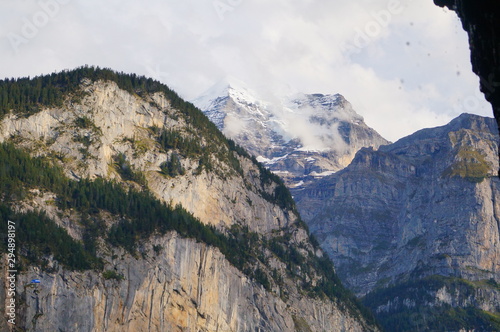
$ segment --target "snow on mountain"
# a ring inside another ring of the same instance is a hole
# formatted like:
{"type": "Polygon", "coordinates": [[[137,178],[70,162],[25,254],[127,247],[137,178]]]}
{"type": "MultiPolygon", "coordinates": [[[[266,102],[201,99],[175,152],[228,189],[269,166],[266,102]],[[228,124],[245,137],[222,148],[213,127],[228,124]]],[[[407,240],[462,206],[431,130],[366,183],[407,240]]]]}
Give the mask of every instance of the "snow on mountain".
{"type": "Polygon", "coordinates": [[[347,166],[360,148],[371,146],[376,148],[388,142],[372,129],[366,126],[362,117],[354,111],[350,103],[341,94],[296,94],[268,101],[242,82],[231,78],[220,82],[210,89],[202,96],[193,101],[224,133],[246,149],[272,170],[296,185],[304,180],[310,180],[325,174],[330,174],[347,166]]]}

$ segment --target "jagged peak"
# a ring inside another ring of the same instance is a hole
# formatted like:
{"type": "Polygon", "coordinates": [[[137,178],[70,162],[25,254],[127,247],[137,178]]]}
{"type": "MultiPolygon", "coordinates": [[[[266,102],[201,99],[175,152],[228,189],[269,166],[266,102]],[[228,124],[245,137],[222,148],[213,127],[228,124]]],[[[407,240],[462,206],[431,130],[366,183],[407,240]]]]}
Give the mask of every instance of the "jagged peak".
{"type": "Polygon", "coordinates": [[[333,117],[340,120],[356,123],[360,123],[364,121],[363,117],[354,111],[351,104],[340,94],[326,94],[320,93],[308,94],[299,92],[295,92],[286,96],[276,97],[274,104],[268,101],[242,81],[231,76],[228,76],[220,80],[199,97],[193,100],[193,103],[202,110],[205,111],[212,109],[215,105],[227,101],[230,97],[235,103],[246,105],[254,105],[259,104],[265,107],[271,105],[275,108],[284,108],[278,112],[287,111],[302,111],[301,113],[308,114],[312,116],[326,116],[329,118],[333,117]]]}
{"type": "Polygon", "coordinates": [[[456,128],[469,129],[477,131],[489,131],[493,133],[498,133],[498,128],[494,119],[489,117],[486,117],[474,114],[467,113],[463,113],[454,119],[448,124],[443,127],[450,127],[451,130],[455,130],[456,128]]]}
{"type": "Polygon", "coordinates": [[[255,91],[250,88],[246,83],[232,76],[227,76],[217,82],[203,93],[201,96],[193,100],[193,103],[199,107],[203,111],[207,110],[213,106],[217,102],[224,99],[230,98],[239,103],[251,104],[256,103],[260,99],[255,91]]]}
{"type": "Polygon", "coordinates": [[[424,139],[441,138],[446,138],[450,132],[466,129],[477,131],[487,131],[493,134],[498,134],[498,129],[495,120],[492,118],[467,113],[463,113],[449,122],[448,124],[436,127],[422,129],[412,134],[402,138],[390,146],[393,147],[412,144],[416,141],[424,139]]]}
{"type": "Polygon", "coordinates": [[[339,104],[343,102],[346,102],[346,99],[340,94],[330,94],[316,93],[310,94],[300,93],[295,96],[294,100],[301,101],[317,102],[319,101],[330,102],[334,104],[339,104]]]}
{"type": "Polygon", "coordinates": [[[351,104],[347,101],[343,95],[339,94],[321,94],[323,93],[305,94],[297,94],[289,99],[289,107],[302,110],[311,114],[311,116],[322,116],[328,118],[359,124],[365,121],[362,116],[355,112],[351,104]]]}

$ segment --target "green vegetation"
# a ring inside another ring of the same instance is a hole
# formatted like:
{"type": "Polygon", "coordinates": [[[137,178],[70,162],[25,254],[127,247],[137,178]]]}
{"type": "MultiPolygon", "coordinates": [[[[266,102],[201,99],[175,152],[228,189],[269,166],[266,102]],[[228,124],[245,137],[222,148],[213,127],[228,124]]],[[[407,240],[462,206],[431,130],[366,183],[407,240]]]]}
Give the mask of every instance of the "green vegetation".
{"type": "MultiPolygon", "coordinates": [[[[104,235],[106,242],[113,246],[120,246],[135,255],[140,246],[151,234],[175,231],[182,237],[192,238],[218,248],[233,265],[270,290],[272,280],[279,285],[281,281],[279,274],[270,275],[256,266],[268,264],[264,253],[267,248],[286,264],[288,273],[302,284],[305,291],[317,296],[326,296],[335,301],[339,300],[356,312],[362,311],[365,317],[371,316],[341,284],[333,269],[333,265],[327,257],[319,258],[310,252],[306,258],[297,249],[289,245],[293,230],[284,230],[286,235],[268,241],[256,233],[249,231],[247,227],[234,226],[226,233],[221,233],[213,227],[205,225],[179,206],[171,207],[153,197],[148,191],[139,192],[131,189],[126,190],[118,184],[101,179],[73,181],[66,178],[59,167],[53,166],[41,158],[31,158],[27,152],[16,149],[12,144],[4,143],[0,145],[0,190],[6,203],[22,199],[28,196],[30,187],[55,193],[57,197],[56,203],[61,210],[73,209],[83,216],[81,222],[85,229],[83,244],[71,239],[63,229],[57,227],[50,219],[37,214],[28,216],[32,223],[20,221],[20,227],[27,227],[26,236],[19,233],[22,245],[31,254],[25,257],[30,262],[37,263],[42,254],[52,254],[64,264],[73,269],[102,268],[100,261],[96,256],[96,246],[98,235],[104,235]],[[106,232],[104,223],[99,218],[100,211],[106,211],[120,219],[106,232]],[[312,272],[314,268],[321,281],[314,287],[305,281],[307,273],[312,272]]],[[[2,223],[8,220],[24,220],[21,215],[13,215],[5,205],[2,211],[2,223]]],[[[118,160],[124,162],[123,156],[118,160]]]]}
{"type": "Polygon", "coordinates": [[[73,137],[73,141],[76,142],[83,144],[87,149],[92,143],[90,136],[89,136],[78,135],[73,137]]]}
{"type": "Polygon", "coordinates": [[[55,74],[32,78],[29,77],[25,78],[0,80],[0,119],[12,109],[14,113],[27,116],[39,112],[41,107],[54,106],[62,106],[65,94],[72,92],[79,86],[82,77],[77,73],[68,76],[68,72],[64,72],[55,74]]]}
{"type": "MultiPolygon", "coordinates": [[[[242,177],[243,171],[237,156],[248,158],[258,167],[260,174],[261,182],[264,186],[259,192],[266,200],[281,207],[281,208],[297,212],[294,201],[289,191],[281,178],[267,169],[256,160],[255,157],[250,157],[244,149],[234,143],[234,141],[223,138],[223,146],[227,144],[227,150],[215,141],[204,143],[200,139],[195,139],[196,135],[192,133],[184,136],[181,132],[173,130],[162,130],[158,128],[152,128],[153,133],[159,133],[157,140],[160,145],[165,151],[174,150],[184,157],[194,159],[198,158],[199,164],[197,171],[199,173],[204,170],[217,173],[222,177],[229,177],[238,174],[242,177]],[[228,165],[232,172],[221,173],[221,163],[228,165]],[[265,186],[275,186],[273,193],[268,193],[265,186]]],[[[171,161],[161,164],[162,173],[166,175],[170,174],[169,168],[171,161]]]]}
{"type": "MultiPolygon", "coordinates": [[[[158,141],[164,150],[177,150],[183,157],[197,158],[199,162],[198,173],[204,170],[214,172],[223,177],[229,177],[243,173],[237,156],[250,158],[247,152],[232,141],[227,139],[207,117],[191,103],[185,101],[167,86],[155,80],[133,74],[118,73],[109,69],[96,67],[84,66],[76,69],[32,78],[6,79],[0,81],[0,119],[11,110],[15,113],[27,116],[40,111],[42,107],[63,106],[65,98],[69,97],[78,100],[85,95],[82,89],[81,84],[84,79],[95,81],[101,80],[115,82],[120,88],[129,92],[143,97],[148,94],[160,92],[168,99],[172,107],[182,115],[191,132],[183,133],[172,131],[162,131],[157,128],[151,129],[158,134],[158,141]],[[224,163],[229,168],[224,172],[224,163]]],[[[293,199],[279,177],[263,167],[253,158],[253,162],[259,166],[263,180],[278,183],[273,193],[269,194],[264,188],[261,192],[267,200],[286,209],[295,209],[293,199]]],[[[96,129],[92,121],[85,116],[75,119],[75,126],[86,129],[96,129]]],[[[91,143],[91,137],[74,137],[87,148],[91,143]]],[[[128,179],[132,178],[127,169],[122,169],[124,176],[128,179]]],[[[140,178],[132,181],[143,182],[140,178]]],[[[82,150],[83,155],[89,155],[82,150]]]]}
{"type": "MultiPolygon", "coordinates": [[[[16,242],[22,251],[18,249],[17,253],[22,252],[26,260],[43,268],[47,266],[47,260],[43,256],[53,255],[55,259],[69,269],[76,270],[83,270],[93,268],[97,269],[102,268],[102,262],[90,252],[85,249],[84,245],[74,240],[64,229],[60,227],[43,213],[37,212],[15,213],[6,204],[0,204],[0,219],[3,229],[7,229],[7,221],[10,220],[16,223],[16,242]]],[[[7,248],[7,244],[6,239],[2,239],[0,251],[6,252],[7,248]]],[[[7,237],[3,233],[2,237],[7,237]]]]}
{"type": "Polygon", "coordinates": [[[104,279],[108,280],[112,279],[120,281],[125,279],[123,275],[113,270],[107,270],[103,272],[103,275],[104,279]]]}
{"type": "MultiPolygon", "coordinates": [[[[154,231],[163,234],[169,231],[175,231],[182,236],[195,239],[213,246],[219,248],[231,263],[268,288],[270,283],[263,271],[259,270],[254,271],[251,267],[259,255],[258,234],[235,227],[227,236],[210,226],[205,225],[179,206],[172,208],[159,201],[149,193],[123,189],[120,185],[102,179],[74,181],[67,179],[60,168],[50,165],[41,158],[35,158],[7,143],[0,145],[0,190],[5,193],[4,200],[8,202],[26,198],[31,187],[56,193],[58,197],[56,204],[62,209],[75,209],[85,216],[81,222],[85,227],[84,243],[80,244],[75,241],[62,229],[58,233],[46,225],[56,225],[50,219],[36,215],[31,217],[32,223],[25,223],[35,235],[24,238],[21,233],[22,244],[35,254],[25,258],[36,263],[40,253],[53,254],[71,268],[84,269],[96,266],[96,241],[99,232],[103,233],[104,223],[98,219],[98,213],[103,210],[117,216],[122,216],[121,220],[110,228],[107,233],[107,242],[114,246],[121,246],[134,255],[139,241],[148,238],[154,231]],[[77,247],[66,251],[56,246],[60,244],[73,245],[77,247]],[[46,234],[55,234],[62,239],[55,241],[46,234]],[[55,247],[44,248],[52,241],[55,247]]],[[[119,155],[116,163],[125,164],[125,156],[119,155]]],[[[20,220],[21,215],[15,215],[11,219],[20,220]]],[[[11,212],[1,219],[5,223],[11,212]]]]}
{"type": "Polygon", "coordinates": [[[231,148],[236,146],[224,138],[223,141],[206,141],[194,137],[199,137],[199,134],[192,130],[184,133],[174,130],[162,130],[157,128],[152,131],[158,133],[157,141],[165,152],[172,150],[177,151],[182,157],[198,160],[198,164],[197,173],[199,174],[204,170],[208,172],[213,172],[224,178],[238,175],[242,176],[243,172],[238,159],[231,148]]]}
{"type": "Polygon", "coordinates": [[[166,176],[175,177],[179,175],[183,175],[185,174],[185,170],[182,165],[178,156],[174,153],[173,153],[168,160],[160,164],[161,173],[166,176]]]}
{"type": "Polygon", "coordinates": [[[271,285],[269,280],[266,274],[259,268],[258,268],[254,271],[253,275],[255,280],[263,286],[266,290],[270,291],[271,289],[271,285]]]}
{"type": "Polygon", "coordinates": [[[388,311],[382,311],[376,316],[387,331],[457,331],[463,329],[467,330],[494,331],[500,330],[500,320],[497,315],[483,311],[474,307],[454,307],[445,303],[435,306],[428,305],[438,300],[433,294],[445,286],[448,292],[465,299],[475,295],[477,286],[480,285],[494,288],[499,286],[493,281],[487,281],[479,283],[456,278],[450,278],[439,276],[433,276],[422,279],[403,283],[388,288],[377,290],[369,294],[363,299],[363,303],[374,310],[379,306],[398,300],[397,305],[388,311]],[[408,304],[413,302],[416,306],[407,306],[402,303],[406,299],[408,304]]]}
{"type": "Polygon", "coordinates": [[[156,255],[158,255],[163,248],[161,245],[153,245],[153,249],[156,255]]]}
{"type": "MultiPolygon", "coordinates": [[[[190,127],[194,128],[208,141],[227,143],[226,138],[206,116],[192,104],[184,100],[170,88],[156,80],[133,74],[118,73],[110,69],[95,67],[84,66],[79,68],[32,78],[28,77],[24,78],[0,80],[0,119],[11,110],[15,113],[28,116],[40,111],[42,107],[62,106],[66,97],[69,96],[77,99],[84,96],[81,86],[82,80],[87,79],[93,82],[101,80],[115,82],[121,89],[140,96],[158,92],[163,93],[170,103],[172,107],[181,113],[190,127]]],[[[77,120],[80,125],[90,125],[84,120],[77,120]]]]}
{"type": "Polygon", "coordinates": [[[76,118],[74,122],[76,127],[83,129],[92,129],[96,127],[93,122],[93,121],[88,118],[89,117],[83,116],[85,117],[80,117],[76,118]]]}
{"type": "Polygon", "coordinates": [[[168,151],[173,149],[178,150],[182,153],[184,157],[194,158],[197,157],[203,153],[203,148],[199,140],[192,137],[184,137],[179,131],[171,130],[163,130],[157,139],[163,149],[168,151]]]}
{"type": "Polygon", "coordinates": [[[42,158],[32,158],[27,152],[17,149],[12,143],[2,143],[0,146],[0,191],[2,194],[2,199],[7,202],[11,201],[22,200],[29,194],[28,188],[38,188],[45,191],[64,192],[69,185],[70,181],[64,176],[60,168],[48,165],[47,161],[42,158]]]}
{"type": "Polygon", "coordinates": [[[486,161],[484,156],[477,151],[465,148],[458,151],[457,156],[459,160],[445,170],[443,175],[451,177],[459,176],[468,180],[472,182],[479,183],[483,181],[489,175],[490,167],[486,161]]]}
{"type": "Polygon", "coordinates": [[[134,170],[132,166],[123,153],[121,153],[113,157],[115,163],[114,164],[115,168],[122,178],[123,180],[128,181],[133,181],[143,186],[146,186],[147,182],[144,174],[140,171],[134,170]]]}
{"type": "MultiPolygon", "coordinates": [[[[259,168],[261,184],[266,185],[276,184],[273,194],[269,194],[265,189],[261,190],[260,193],[266,200],[281,207],[283,209],[289,210],[293,211],[298,214],[295,203],[291,194],[281,178],[266,168],[260,163],[252,156],[251,158],[254,164],[259,168]]],[[[306,228],[305,223],[303,224],[306,228]]]]}
{"type": "MultiPolygon", "coordinates": [[[[333,301],[340,301],[352,314],[361,313],[362,317],[367,320],[370,324],[375,324],[375,319],[372,313],[348,290],[343,286],[339,278],[335,272],[332,262],[326,255],[322,257],[317,257],[313,252],[309,252],[306,257],[301,254],[297,248],[289,245],[292,234],[286,231],[282,237],[275,237],[268,241],[264,241],[262,246],[275,254],[281,261],[285,263],[289,274],[293,278],[295,278],[297,283],[301,285],[301,288],[311,296],[316,297],[321,297],[325,296],[333,301]],[[314,286],[303,277],[316,273],[320,278],[319,282],[314,286]]],[[[315,239],[311,236],[315,249],[320,248],[315,239]]],[[[279,279],[275,281],[279,284],[279,279]]]]}

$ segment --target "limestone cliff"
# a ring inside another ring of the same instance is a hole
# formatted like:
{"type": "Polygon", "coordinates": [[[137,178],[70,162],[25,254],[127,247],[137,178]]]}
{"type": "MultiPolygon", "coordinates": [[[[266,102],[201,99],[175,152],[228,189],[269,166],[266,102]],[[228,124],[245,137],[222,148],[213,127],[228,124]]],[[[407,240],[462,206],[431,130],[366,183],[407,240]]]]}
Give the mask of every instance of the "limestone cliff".
{"type": "MultiPolygon", "coordinates": [[[[54,243],[48,243],[43,230],[25,236],[20,225],[18,253],[22,267],[17,284],[17,327],[29,331],[355,331],[378,330],[361,306],[343,289],[319,247],[309,239],[308,232],[295,209],[289,193],[278,179],[249,157],[242,149],[227,141],[200,112],[157,83],[143,79],[85,68],[75,71],[106,76],[112,79],[81,79],[73,90],[67,89],[59,101],[51,105],[28,107],[24,113],[14,109],[4,115],[1,121],[0,140],[5,157],[0,173],[10,184],[2,198],[0,209],[3,224],[10,218],[45,223],[45,228],[54,230],[54,243]],[[11,167],[20,160],[25,160],[26,174],[22,175],[11,167]],[[72,252],[56,251],[65,235],[72,252]],[[141,214],[153,215],[162,216],[153,220],[141,220],[141,214]],[[142,211],[138,202],[146,202],[148,211],[142,211]],[[42,280],[38,286],[30,282],[34,277],[42,280]],[[33,156],[28,157],[17,151],[22,148],[33,156]],[[75,252],[86,262],[74,261],[75,252]],[[57,174],[60,168],[69,179],[57,174]],[[8,174],[16,174],[11,183],[8,174]],[[125,83],[135,84],[135,90],[125,83]],[[39,176],[28,175],[39,171],[39,176]]],[[[71,81],[71,73],[62,80],[71,81]]]]}
{"type": "Polygon", "coordinates": [[[114,252],[118,257],[109,261],[116,271],[123,274],[124,280],[107,280],[94,271],[72,272],[59,267],[49,274],[34,267],[22,275],[18,281],[19,298],[24,303],[19,313],[26,331],[220,331],[295,331],[298,319],[309,323],[311,330],[360,331],[364,330],[355,319],[342,314],[337,305],[312,299],[305,303],[300,301],[287,303],[253,282],[230,264],[220,252],[195,241],[183,239],[172,233],[164,237],[154,237],[141,248],[148,253],[145,258],[134,258],[124,252],[114,252]],[[29,281],[36,277],[42,280],[42,284],[36,287],[29,281]],[[152,246],[162,246],[161,251],[155,253],[152,246]]]}
{"type": "MultiPolygon", "coordinates": [[[[284,212],[275,206],[270,205],[254,190],[247,190],[245,182],[255,186],[261,180],[250,174],[258,174],[258,168],[248,160],[242,159],[242,165],[249,176],[245,178],[218,176],[210,172],[203,172],[194,176],[165,177],[160,174],[160,164],[168,159],[172,151],[163,151],[156,141],[153,128],[167,128],[188,135],[195,135],[187,131],[188,124],[180,111],[172,107],[164,95],[158,93],[142,98],[119,88],[115,82],[94,82],[85,80],[82,88],[85,96],[77,105],[68,99],[65,106],[60,108],[48,108],[27,118],[11,112],[1,123],[0,141],[11,139],[21,146],[29,148],[37,155],[50,155],[63,162],[68,176],[75,178],[97,178],[121,179],[119,173],[113,166],[115,162],[114,157],[122,153],[132,167],[141,170],[147,178],[148,188],[164,201],[175,205],[179,203],[198,218],[212,224],[229,226],[236,221],[243,222],[254,231],[267,232],[288,224],[284,212]],[[78,124],[83,120],[89,122],[82,125],[78,124]]],[[[186,158],[182,162],[188,173],[195,173],[199,161],[186,158]]],[[[224,172],[228,169],[228,165],[218,164],[224,172]]]]}

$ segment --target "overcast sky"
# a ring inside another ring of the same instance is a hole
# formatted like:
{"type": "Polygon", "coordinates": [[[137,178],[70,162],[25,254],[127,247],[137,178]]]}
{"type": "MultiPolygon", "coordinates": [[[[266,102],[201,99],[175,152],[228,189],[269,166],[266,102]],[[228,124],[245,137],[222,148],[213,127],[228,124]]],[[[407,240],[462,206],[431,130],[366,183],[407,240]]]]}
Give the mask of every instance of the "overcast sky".
{"type": "Polygon", "coordinates": [[[213,85],[228,76],[235,77],[254,89],[275,97],[296,91],[308,93],[340,93],[348,99],[367,124],[392,141],[422,128],[442,125],[463,112],[492,116],[491,108],[479,91],[479,79],[472,73],[466,34],[454,13],[435,6],[432,0],[228,0],[99,0],[0,0],[0,77],[34,76],[88,64],[141,74],[158,79],[189,100],[196,98],[213,85]]]}

